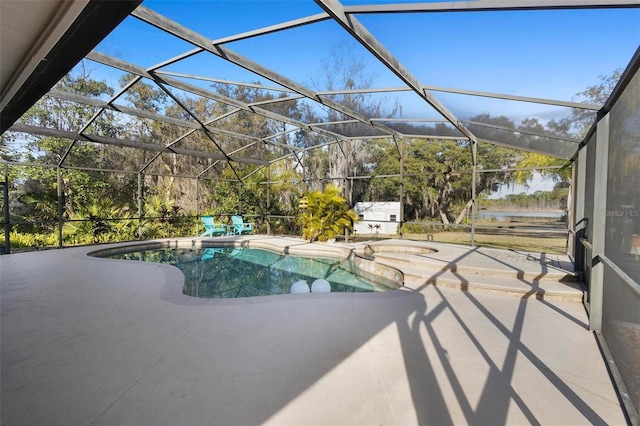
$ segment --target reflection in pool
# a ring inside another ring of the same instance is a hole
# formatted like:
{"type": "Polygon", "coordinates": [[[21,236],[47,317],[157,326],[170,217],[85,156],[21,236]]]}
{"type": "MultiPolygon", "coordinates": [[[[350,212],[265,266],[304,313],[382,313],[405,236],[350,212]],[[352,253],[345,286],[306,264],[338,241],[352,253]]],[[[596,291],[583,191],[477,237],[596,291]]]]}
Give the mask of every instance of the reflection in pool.
{"type": "Polygon", "coordinates": [[[330,284],[330,292],[372,292],[390,290],[398,287],[390,281],[387,285],[373,284],[355,274],[350,262],[336,259],[310,258],[286,255],[260,249],[225,247],[227,248],[166,248],[148,249],[133,251],[129,249],[119,254],[108,254],[107,258],[145,261],[172,264],[181,269],[185,277],[184,294],[202,298],[237,298],[291,293],[292,284],[304,279],[310,287],[316,279],[326,279],[330,284]]]}

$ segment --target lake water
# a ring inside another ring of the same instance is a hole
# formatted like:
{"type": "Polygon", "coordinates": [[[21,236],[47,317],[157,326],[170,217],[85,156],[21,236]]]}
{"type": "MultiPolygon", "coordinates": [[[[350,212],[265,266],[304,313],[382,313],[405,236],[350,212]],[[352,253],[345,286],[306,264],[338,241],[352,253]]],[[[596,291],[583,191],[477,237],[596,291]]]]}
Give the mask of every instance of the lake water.
{"type": "Polygon", "coordinates": [[[482,210],[478,212],[478,219],[485,220],[503,220],[523,218],[561,219],[566,214],[563,212],[555,212],[551,211],[547,212],[515,211],[496,211],[482,210]]]}

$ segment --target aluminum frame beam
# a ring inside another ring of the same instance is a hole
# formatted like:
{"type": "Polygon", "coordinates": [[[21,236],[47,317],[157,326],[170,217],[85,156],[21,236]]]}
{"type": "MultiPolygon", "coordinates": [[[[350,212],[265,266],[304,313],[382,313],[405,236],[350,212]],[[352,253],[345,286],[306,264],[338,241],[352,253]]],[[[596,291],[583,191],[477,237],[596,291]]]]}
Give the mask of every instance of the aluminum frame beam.
{"type": "Polygon", "coordinates": [[[97,135],[82,134],[62,130],[39,127],[16,123],[9,130],[17,132],[74,140],[78,140],[109,145],[142,149],[157,152],[176,154],[199,158],[207,158],[219,160],[228,160],[240,163],[254,164],[263,166],[270,163],[264,160],[240,158],[236,157],[226,157],[222,154],[208,153],[200,151],[178,148],[169,148],[148,143],[108,137],[97,135]]]}
{"type": "Polygon", "coordinates": [[[439,86],[425,85],[424,88],[433,91],[457,94],[505,100],[541,104],[563,107],[576,108],[586,110],[592,110],[597,111],[602,107],[600,105],[574,102],[542,98],[513,95],[462,89],[443,87],[439,86]]]}
{"type": "Polygon", "coordinates": [[[263,35],[271,34],[277,32],[315,23],[324,21],[330,19],[329,15],[325,13],[321,13],[297,19],[250,31],[214,40],[212,44],[216,45],[238,41],[263,35]]]}
{"type": "Polygon", "coordinates": [[[516,129],[487,123],[479,122],[475,121],[463,120],[464,123],[478,126],[483,127],[492,128],[502,130],[513,133],[518,133],[525,134],[563,141],[571,142],[579,144],[581,141],[573,138],[565,137],[560,137],[552,134],[544,133],[523,129],[516,129]]]}
{"type": "Polygon", "coordinates": [[[197,47],[181,54],[175,56],[159,63],[147,69],[149,72],[154,71],[158,72],[157,70],[164,67],[188,58],[204,51],[205,50],[201,48],[197,47]]]}
{"type": "Polygon", "coordinates": [[[383,117],[379,118],[372,119],[372,121],[391,122],[396,122],[401,123],[399,122],[408,123],[416,122],[423,123],[445,123],[450,124],[449,121],[443,118],[403,118],[392,118],[394,117],[388,118],[383,117]]]}
{"type": "Polygon", "coordinates": [[[604,273],[604,266],[601,261],[597,260],[599,256],[605,255],[606,225],[607,195],[609,156],[610,115],[606,114],[596,125],[595,156],[596,160],[594,170],[590,171],[593,175],[593,208],[591,212],[591,235],[587,236],[592,246],[590,255],[591,259],[591,271],[589,275],[589,329],[600,333],[602,327],[604,273]]]}
{"type": "Polygon", "coordinates": [[[502,142],[479,137],[478,141],[522,150],[551,156],[567,160],[571,160],[577,151],[579,146],[579,145],[571,142],[561,141],[557,141],[557,143],[551,146],[543,141],[537,140],[530,140],[527,144],[519,140],[507,142],[502,142]]]}
{"type": "MultiPolygon", "coordinates": [[[[89,167],[79,166],[68,165],[59,168],[66,170],[78,170],[111,173],[133,174],[147,176],[160,176],[173,177],[183,179],[192,179],[213,180],[220,181],[237,182],[237,179],[226,179],[210,177],[203,177],[195,175],[172,174],[168,173],[147,172],[143,173],[138,170],[110,169],[106,168],[89,167]]],[[[16,166],[21,167],[35,167],[52,169],[56,169],[60,167],[55,164],[21,162],[2,160],[0,160],[0,165],[16,166]]]]}
{"type": "Polygon", "coordinates": [[[640,3],[636,0],[478,0],[474,1],[465,1],[418,3],[394,4],[356,5],[345,7],[345,12],[351,14],[375,13],[442,12],[469,12],[502,11],[535,10],[606,8],[618,8],[637,7],[640,3]]]}
{"type": "Polygon", "coordinates": [[[57,90],[52,90],[46,95],[53,97],[74,102],[80,104],[97,107],[103,110],[109,110],[119,112],[138,117],[152,120],[164,123],[177,125],[183,127],[194,129],[198,129],[201,127],[198,124],[184,120],[138,109],[101,100],[102,99],[88,97],[83,95],[57,90]]]}
{"type": "MultiPolygon", "coordinates": [[[[234,107],[234,113],[243,110],[285,123],[299,129],[306,129],[336,140],[306,148],[295,147],[268,140],[279,135],[259,138],[213,127],[206,123],[194,123],[112,103],[134,84],[130,83],[108,102],[86,97],[83,103],[101,108],[77,133],[77,140],[85,140],[115,145],[158,150],[165,152],[217,159],[216,163],[225,160],[260,165],[269,164],[300,152],[346,141],[362,139],[405,138],[469,140],[473,143],[479,140],[490,143],[565,158],[575,148],[564,143],[578,140],[523,130],[502,128],[498,126],[457,119],[430,91],[439,91],[459,94],[594,110],[600,107],[595,105],[425,85],[420,84],[353,15],[357,13],[393,13],[568,9],[638,7],[640,2],[628,0],[489,0],[353,6],[344,6],[337,0],[315,0],[326,12],[215,40],[211,40],[143,6],[138,7],[131,15],[170,34],[195,45],[193,49],[146,69],[122,61],[97,52],[91,52],[86,58],[133,73],[138,81],[144,77],[160,85],[164,84],[234,107]],[[222,46],[224,44],[324,21],[335,20],[379,60],[406,83],[409,87],[331,91],[314,91],[222,46]],[[212,153],[174,148],[175,141],[164,147],[136,142],[83,134],[85,129],[106,109],[199,130],[210,136],[209,132],[234,137],[252,142],[233,153],[238,152],[262,142],[290,150],[291,154],[276,160],[266,161],[228,157],[220,147],[222,158],[212,157],[212,153]],[[295,94],[289,99],[277,99],[265,102],[245,103],[169,77],[207,78],[163,71],[159,69],[202,52],[208,52],[282,85],[281,88],[211,79],[221,83],[247,86],[295,94]],[[439,120],[390,119],[366,117],[326,97],[338,94],[388,92],[411,91],[416,93],[446,118],[439,120]],[[307,98],[354,119],[330,123],[305,123],[259,108],[261,104],[301,99],[307,98]],[[461,136],[443,136],[402,134],[383,124],[390,121],[416,122],[433,121],[448,122],[465,135],[461,136]],[[476,137],[465,125],[466,123],[558,140],[558,144],[541,140],[500,142],[476,137]],[[382,131],[386,135],[356,136],[349,137],[321,128],[328,124],[360,122],[382,131]]],[[[48,94],[76,102],[81,96],[53,90],[48,94]]],[[[9,128],[17,132],[22,124],[9,128]]],[[[72,139],[68,152],[72,149],[76,139],[72,139]]],[[[40,128],[40,132],[57,130],[40,128]]]]}
{"type": "Polygon", "coordinates": [[[296,82],[272,70],[221,45],[214,45],[213,41],[161,15],[154,11],[143,6],[139,6],[132,14],[136,18],[198,47],[203,48],[211,53],[263,77],[275,82],[325,106],[377,128],[391,135],[401,136],[398,132],[385,126],[371,123],[369,118],[332,100],[318,96],[315,92],[296,82]]]}
{"type": "MultiPolygon", "coordinates": [[[[204,169],[204,170],[197,175],[197,178],[200,178],[205,174],[212,169],[221,162],[221,160],[217,160],[204,169]]],[[[250,147],[255,145],[257,142],[250,144],[239,148],[235,150],[230,152],[229,155],[233,155],[246,149],[250,148],[250,147]]]]}
{"type": "MultiPolygon", "coordinates": [[[[238,180],[241,180],[237,172],[231,163],[231,159],[221,145],[216,140],[211,133],[207,128],[203,121],[176,96],[172,91],[168,89],[163,81],[159,81],[159,78],[154,78],[154,82],[179,106],[199,124],[205,135],[210,141],[224,156],[227,161],[229,161],[229,166],[234,174],[235,174],[238,180]]],[[[171,150],[175,152],[173,148],[171,150]]]]}
{"type": "MultiPolygon", "coordinates": [[[[307,129],[320,135],[325,136],[338,140],[346,138],[340,134],[305,123],[283,115],[255,106],[251,106],[245,103],[211,91],[168,77],[163,77],[162,81],[168,85],[202,97],[226,104],[238,109],[255,113],[261,116],[285,123],[300,129],[307,129]]],[[[110,56],[99,52],[94,51],[87,55],[87,59],[142,77],[154,80],[154,76],[144,68],[110,56]]],[[[290,150],[295,151],[296,147],[291,146],[290,150]]]]}
{"type": "MultiPolygon", "coordinates": [[[[505,100],[549,105],[556,106],[598,111],[603,106],[594,104],[582,103],[553,99],[514,95],[507,94],[446,87],[430,85],[423,85],[421,88],[433,91],[489,98],[505,100]]],[[[295,91],[285,88],[252,83],[247,83],[196,75],[166,71],[156,71],[157,74],[194,79],[197,80],[248,87],[287,93],[296,93],[295,91]]],[[[408,87],[384,87],[382,88],[350,89],[322,91],[315,91],[316,94],[322,96],[330,96],[346,94],[392,93],[397,92],[407,92],[413,90],[408,87]]]]}
{"type": "MultiPolygon", "coordinates": [[[[141,77],[137,76],[130,81],[113,96],[111,98],[106,104],[111,104],[127,91],[127,90],[140,81],[141,77]]],[[[100,108],[82,127],[79,131],[79,133],[83,133],[105,110],[105,107],[100,107],[100,108]]],[[[72,141],[60,160],[58,164],[59,167],[62,167],[67,157],[70,153],[74,146],[77,141],[72,141]]]]}
{"type": "MultiPolygon", "coordinates": [[[[489,98],[531,103],[543,104],[555,106],[566,107],[598,111],[602,105],[573,102],[561,100],[514,95],[465,89],[444,87],[431,85],[423,85],[422,88],[432,91],[442,92],[489,98]]],[[[321,91],[315,92],[319,95],[359,94],[374,93],[405,92],[413,90],[407,87],[386,87],[384,88],[350,89],[329,91],[321,91]]]]}
{"type": "MultiPolygon", "coordinates": [[[[153,81],[159,81],[170,86],[181,89],[202,97],[234,107],[236,110],[229,113],[231,114],[236,113],[241,110],[249,111],[270,119],[285,122],[296,127],[307,127],[307,125],[269,111],[257,108],[231,98],[202,89],[198,87],[169,78],[155,78],[154,74],[140,67],[98,52],[91,52],[87,57],[88,59],[125,71],[129,72],[137,76],[149,78],[153,81]]],[[[213,127],[207,124],[204,126],[186,121],[159,115],[157,115],[156,119],[194,129],[201,129],[205,128],[213,133],[217,133],[253,142],[261,139],[252,136],[213,127]]],[[[139,116],[146,118],[145,115],[152,114],[142,111],[126,107],[117,106],[124,112],[139,116]]],[[[89,98],[92,105],[99,106],[97,100],[89,98]]],[[[69,100],[81,99],[77,97],[69,100]]],[[[223,117],[217,117],[218,120],[223,117]]],[[[294,146],[289,149],[295,149],[294,146]]]]}
{"type": "MultiPolygon", "coordinates": [[[[250,111],[246,104],[229,97],[224,96],[185,82],[168,77],[161,77],[164,82],[171,86],[191,93],[203,97],[232,106],[243,110],[250,111]]],[[[139,66],[94,50],[87,55],[86,58],[93,61],[142,77],[146,78],[153,81],[157,78],[150,72],[144,68],[139,66]]]]}
{"type": "MultiPolygon", "coordinates": [[[[368,50],[383,64],[411,88],[417,94],[444,117],[462,133],[472,141],[477,141],[476,137],[462,124],[459,121],[454,114],[450,111],[413,76],[386,48],[383,44],[378,41],[355,17],[347,14],[341,3],[336,0],[315,0],[316,3],[332,16],[333,19],[339,24],[363,46],[368,50]]],[[[403,136],[401,134],[397,134],[398,138],[403,136]]]]}
{"type": "MultiPolygon", "coordinates": [[[[186,137],[194,133],[195,130],[201,130],[202,126],[200,124],[163,115],[137,109],[117,104],[110,104],[102,100],[72,93],[56,90],[52,90],[46,95],[86,105],[94,106],[143,118],[180,126],[193,129],[165,146],[172,150],[174,145],[186,137]]],[[[282,134],[275,135],[264,138],[260,138],[210,126],[209,122],[203,124],[211,133],[221,134],[238,139],[252,142],[244,147],[240,150],[254,146],[256,142],[262,142],[285,149],[300,152],[301,148],[270,141],[268,139],[272,137],[277,137],[282,134]]],[[[144,171],[148,165],[140,171],[144,171]]]]}
{"type": "MultiPolygon", "coordinates": [[[[220,46],[212,47],[206,45],[211,41],[202,36],[187,29],[141,6],[135,12],[136,16],[146,22],[196,45],[201,48],[229,60],[254,72],[262,71],[261,75],[272,80],[293,91],[312,100],[318,101],[319,95],[286,79],[288,81],[281,81],[280,77],[247,59],[240,57],[240,61],[235,60],[237,55],[233,58],[225,54],[231,51],[220,46]],[[138,13],[141,9],[143,13],[138,13]]],[[[346,140],[353,139],[319,127],[323,124],[314,125],[300,122],[278,114],[216,94],[186,83],[163,76],[163,80],[169,85],[221,102],[227,103],[241,109],[255,112],[268,118],[284,122],[301,129],[305,128],[337,139],[346,140]]],[[[151,73],[139,69],[134,69],[114,58],[109,62],[106,56],[93,51],[89,58],[113,66],[153,79],[151,73]]],[[[341,108],[340,112],[352,117],[356,120],[366,123],[387,133],[391,132],[400,136],[405,136],[383,125],[379,125],[377,120],[347,113],[341,108]]],[[[476,137],[452,114],[444,117],[456,128],[465,133],[465,137],[457,137],[457,139],[467,139],[472,140],[476,137]]],[[[564,152],[550,151],[544,147],[531,146],[524,149],[564,158],[564,152]]],[[[491,143],[522,148],[519,145],[489,141],[491,143]]],[[[371,136],[359,136],[356,138],[380,138],[380,134],[371,136]]],[[[415,80],[415,86],[412,90],[424,87],[415,80]]],[[[428,137],[428,135],[412,135],[409,137],[428,137]]],[[[329,106],[326,100],[321,99],[323,105],[329,106]]]]}
{"type": "MultiPolygon", "coordinates": [[[[168,77],[163,77],[162,81],[170,86],[189,92],[196,95],[232,106],[241,110],[255,113],[261,116],[285,123],[301,129],[307,129],[315,132],[319,134],[333,138],[341,138],[343,136],[324,129],[312,127],[308,124],[256,106],[249,106],[248,104],[185,82],[168,77]]],[[[141,67],[96,51],[92,51],[86,58],[91,60],[126,72],[153,80],[155,79],[147,70],[141,67]]]]}
{"type": "Polygon", "coordinates": [[[233,85],[244,87],[248,87],[266,90],[284,92],[293,94],[297,92],[286,88],[273,86],[268,86],[256,83],[248,83],[223,79],[195,75],[161,70],[157,70],[156,73],[157,74],[169,76],[187,78],[196,80],[207,81],[217,83],[233,85]]]}

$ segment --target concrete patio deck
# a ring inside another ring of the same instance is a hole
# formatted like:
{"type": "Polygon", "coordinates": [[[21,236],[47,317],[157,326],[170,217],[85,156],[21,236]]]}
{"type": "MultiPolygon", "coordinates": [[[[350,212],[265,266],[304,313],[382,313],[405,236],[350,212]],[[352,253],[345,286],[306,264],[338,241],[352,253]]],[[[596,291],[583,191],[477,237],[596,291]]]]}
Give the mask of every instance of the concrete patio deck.
{"type": "MultiPolygon", "coordinates": [[[[183,273],[169,265],[93,258],[86,255],[97,247],[84,247],[0,256],[1,420],[2,425],[241,425],[264,424],[297,425],[358,425],[537,424],[550,425],[625,424],[625,418],[581,303],[545,297],[554,292],[576,292],[575,282],[563,290],[561,276],[571,272],[563,257],[543,258],[501,250],[476,250],[428,243],[440,250],[436,254],[384,252],[375,256],[405,272],[406,288],[382,293],[307,294],[224,300],[198,299],[182,295],[183,273]],[[465,291],[440,285],[451,278],[447,273],[468,284],[465,291]],[[490,273],[473,274],[484,269],[496,273],[492,282],[490,273]],[[480,284],[495,284],[493,290],[480,284]]],[[[308,246],[299,239],[273,239],[272,244],[308,246]]]]}

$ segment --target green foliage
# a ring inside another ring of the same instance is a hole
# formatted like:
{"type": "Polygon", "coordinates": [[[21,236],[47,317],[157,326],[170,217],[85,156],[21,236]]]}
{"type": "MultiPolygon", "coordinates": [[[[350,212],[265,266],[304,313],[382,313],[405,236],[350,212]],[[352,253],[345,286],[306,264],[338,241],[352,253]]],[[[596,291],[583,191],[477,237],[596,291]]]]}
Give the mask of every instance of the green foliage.
{"type": "Polygon", "coordinates": [[[271,200],[270,213],[277,215],[295,215],[298,204],[301,197],[301,193],[300,182],[301,178],[298,173],[292,170],[285,169],[271,172],[272,180],[276,182],[270,185],[270,192],[271,200]]]}
{"type": "MultiPolygon", "coordinates": [[[[122,150],[107,151],[106,146],[84,141],[73,141],[47,136],[21,135],[25,149],[19,152],[20,160],[37,163],[56,165],[64,158],[67,165],[113,169],[124,168],[122,150]]],[[[61,170],[61,188],[63,204],[63,213],[69,219],[79,206],[99,204],[99,198],[109,198],[117,205],[131,205],[134,201],[132,194],[136,179],[135,175],[122,175],[67,168],[61,170]]],[[[58,170],[54,167],[20,167],[11,178],[11,202],[19,206],[19,215],[22,220],[42,222],[49,232],[54,230],[58,216],[58,170]]],[[[94,114],[91,108],[86,108],[76,103],[50,96],[41,99],[21,118],[21,122],[31,125],[73,131],[81,128],[94,114]]],[[[115,91],[103,81],[92,80],[85,72],[75,72],[66,76],[57,84],[56,89],[95,98],[112,95],[115,91]]],[[[121,134],[125,125],[116,121],[113,112],[104,111],[86,131],[112,137],[116,137],[121,134]]],[[[94,231],[92,239],[101,240],[106,231],[104,224],[94,223],[94,231]]],[[[20,226],[20,230],[28,230],[27,226],[20,226]]]]}
{"type": "Polygon", "coordinates": [[[174,204],[173,200],[168,200],[158,195],[152,195],[146,199],[143,212],[144,219],[142,225],[142,234],[143,238],[159,238],[172,236],[171,233],[174,227],[180,223],[180,208],[174,204]]]}
{"type": "MultiPolygon", "coordinates": [[[[517,167],[522,168],[547,167],[550,166],[558,166],[561,168],[551,169],[540,169],[536,171],[543,177],[552,179],[556,181],[570,182],[572,173],[572,166],[571,161],[531,152],[523,153],[523,158],[518,162],[517,167]]],[[[534,170],[519,170],[516,174],[516,181],[521,184],[526,184],[530,182],[534,175],[534,170]]]]}
{"type": "MultiPolygon", "coordinates": [[[[471,170],[471,155],[468,141],[409,139],[404,146],[404,174],[412,175],[404,178],[405,216],[406,220],[438,219],[445,223],[461,223],[466,216],[471,196],[472,174],[460,172],[471,170]]],[[[515,150],[503,147],[498,147],[480,143],[477,149],[478,162],[481,167],[487,169],[500,169],[513,166],[520,154],[515,150]]],[[[377,163],[373,173],[378,175],[398,174],[400,170],[400,163],[396,145],[389,141],[378,141],[372,147],[377,163]]],[[[370,186],[371,201],[392,201],[399,200],[399,177],[388,178],[372,179],[370,186]]],[[[477,192],[491,191],[498,185],[514,179],[508,173],[479,174],[477,185],[477,192]]]]}
{"type": "Polygon", "coordinates": [[[24,216],[27,220],[41,223],[47,230],[52,232],[55,228],[55,222],[58,216],[58,211],[57,194],[53,191],[45,191],[35,192],[25,193],[21,200],[28,206],[29,212],[24,216]]]}
{"type": "MultiPolygon", "coordinates": [[[[10,167],[12,217],[31,224],[15,224],[17,244],[31,242],[34,246],[57,245],[58,188],[62,194],[65,243],[89,243],[137,239],[139,226],[145,239],[194,234],[194,219],[186,218],[195,207],[195,186],[176,175],[200,176],[200,208],[225,223],[233,213],[254,218],[259,230],[265,215],[295,216],[302,192],[308,190],[309,209],[296,218],[308,240],[325,240],[342,233],[355,217],[340,194],[340,190],[352,204],[359,201],[403,201],[406,221],[430,221],[457,224],[465,223],[471,197],[471,150],[468,141],[410,138],[402,140],[353,138],[336,143],[308,127],[292,132],[288,124],[246,111],[234,111],[231,105],[185,93],[179,95],[179,104],[156,86],[139,81],[123,95],[135,108],[189,121],[194,120],[180,104],[221,131],[213,137],[198,131],[186,137],[180,126],[130,116],[125,123],[118,119],[118,114],[105,109],[84,133],[205,152],[265,160],[281,159],[268,167],[165,153],[157,156],[147,151],[37,135],[28,136],[7,132],[0,141],[1,158],[56,166],[65,157],[63,165],[120,170],[139,170],[145,165],[143,222],[137,221],[137,175],[48,167],[10,167]],[[324,147],[304,151],[304,155],[290,156],[290,145],[306,148],[320,144],[324,147]],[[403,155],[403,196],[400,200],[400,178],[386,176],[400,173],[400,151],[403,155]],[[370,176],[375,178],[343,180],[343,176],[370,176]],[[327,181],[339,185],[320,192],[327,181]],[[236,133],[260,142],[250,144],[236,133]]],[[[499,171],[477,174],[478,200],[505,183],[528,182],[533,173],[501,171],[513,167],[565,166],[540,172],[545,176],[555,178],[558,186],[547,198],[507,199],[505,203],[531,206],[551,200],[560,206],[571,172],[568,162],[486,143],[477,144],[478,168],[499,171]]],[[[211,88],[219,94],[255,105],[270,100],[269,110],[305,122],[340,122],[331,126],[332,131],[349,136],[362,134],[361,126],[334,109],[323,111],[259,88],[218,83],[211,88]]],[[[515,130],[512,136],[524,144],[537,132],[580,138],[593,119],[593,112],[575,109],[569,118],[543,123],[532,117],[517,124],[506,117],[492,117],[485,113],[469,119],[489,126],[469,126],[470,130],[488,140],[505,141],[505,128],[515,130]]],[[[338,46],[334,55],[323,63],[322,74],[312,81],[318,90],[363,89],[372,86],[373,76],[367,73],[366,64],[344,46],[338,46]]],[[[71,131],[82,129],[96,110],[49,95],[32,107],[21,119],[24,124],[71,131]]],[[[398,103],[347,91],[331,99],[367,117],[395,116],[398,103]]],[[[92,78],[82,69],[64,77],[55,89],[105,100],[118,90],[92,78]]],[[[577,95],[581,101],[602,104],[619,78],[619,71],[577,95]]],[[[458,133],[447,124],[424,125],[393,123],[394,129],[408,134],[452,136],[458,133]]],[[[292,232],[290,219],[273,219],[270,224],[275,232],[292,232]]],[[[429,232],[441,229],[427,225],[406,225],[405,232],[429,232]]],[[[121,80],[122,86],[132,81],[129,74],[121,80]]]]}
{"type": "Polygon", "coordinates": [[[340,190],[336,187],[332,185],[327,185],[324,192],[318,191],[313,191],[306,194],[307,207],[298,214],[298,222],[302,225],[303,237],[311,242],[320,241],[325,241],[335,237],[343,233],[345,229],[352,230],[354,222],[358,220],[355,212],[349,209],[345,199],[340,194],[340,190]]]}
{"type": "MultiPolygon", "coordinates": [[[[544,127],[535,119],[524,120],[523,125],[529,130],[534,130],[539,132],[550,131],[559,135],[572,137],[579,140],[584,137],[594,121],[595,113],[589,110],[573,108],[570,116],[558,121],[551,121],[544,127]]],[[[550,178],[556,181],[570,182],[572,173],[571,162],[537,153],[526,152],[518,163],[516,167],[526,168],[546,166],[563,166],[558,169],[539,170],[538,173],[544,177],[550,178]]],[[[576,94],[574,101],[598,105],[604,105],[618,81],[622,73],[622,69],[617,69],[609,76],[600,76],[600,82],[576,94]]],[[[518,183],[526,184],[533,178],[533,171],[527,170],[517,172],[517,179],[518,183]]]]}
{"type": "Polygon", "coordinates": [[[16,231],[11,231],[10,236],[10,240],[12,249],[29,248],[37,248],[54,247],[58,246],[58,234],[53,232],[49,233],[23,233],[16,231]]]}
{"type": "MultiPolygon", "coordinates": [[[[588,87],[584,91],[577,93],[573,100],[577,102],[588,103],[598,105],[604,105],[621,77],[623,69],[616,69],[609,75],[599,75],[600,81],[598,84],[588,87]]],[[[595,112],[582,109],[574,108],[570,117],[567,117],[564,121],[573,131],[578,137],[583,137],[594,122],[595,112]]]]}
{"type": "Polygon", "coordinates": [[[266,179],[263,174],[256,173],[245,179],[242,184],[232,181],[235,176],[230,169],[226,169],[221,176],[226,180],[215,181],[206,181],[210,195],[209,200],[213,205],[206,211],[214,217],[229,217],[236,214],[249,215],[259,215],[265,212],[266,206],[265,199],[266,201],[266,179]]]}
{"type": "Polygon", "coordinates": [[[135,236],[137,221],[131,220],[116,220],[119,218],[126,217],[128,212],[128,207],[115,205],[111,199],[105,197],[94,199],[87,203],[77,203],[70,214],[70,221],[65,223],[63,227],[63,232],[65,239],[74,244],[85,244],[113,241],[134,240],[135,236]]]}
{"type": "Polygon", "coordinates": [[[17,155],[11,152],[10,145],[17,139],[15,135],[10,132],[5,132],[0,135],[0,159],[7,161],[14,161],[17,159],[17,155]]]}
{"type": "MultiPolygon", "coordinates": [[[[68,213],[69,217],[64,222],[62,231],[64,245],[91,244],[109,242],[130,241],[138,238],[139,222],[137,218],[133,218],[128,206],[124,205],[118,205],[107,197],[100,197],[85,203],[76,203],[68,213]]],[[[142,238],[156,238],[193,235],[193,219],[184,216],[172,201],[165,200],[158,196],[150,196],[145,209],[145,217],[141,224],[142,238]]],[[[52,219],[52,223],[44,224],[50,232],[40,232],[35,227],[21,231],[15,230],[10,235],[12,247],[21,248],[49,247],[58,245],[57,223],[52,219]]]]}

